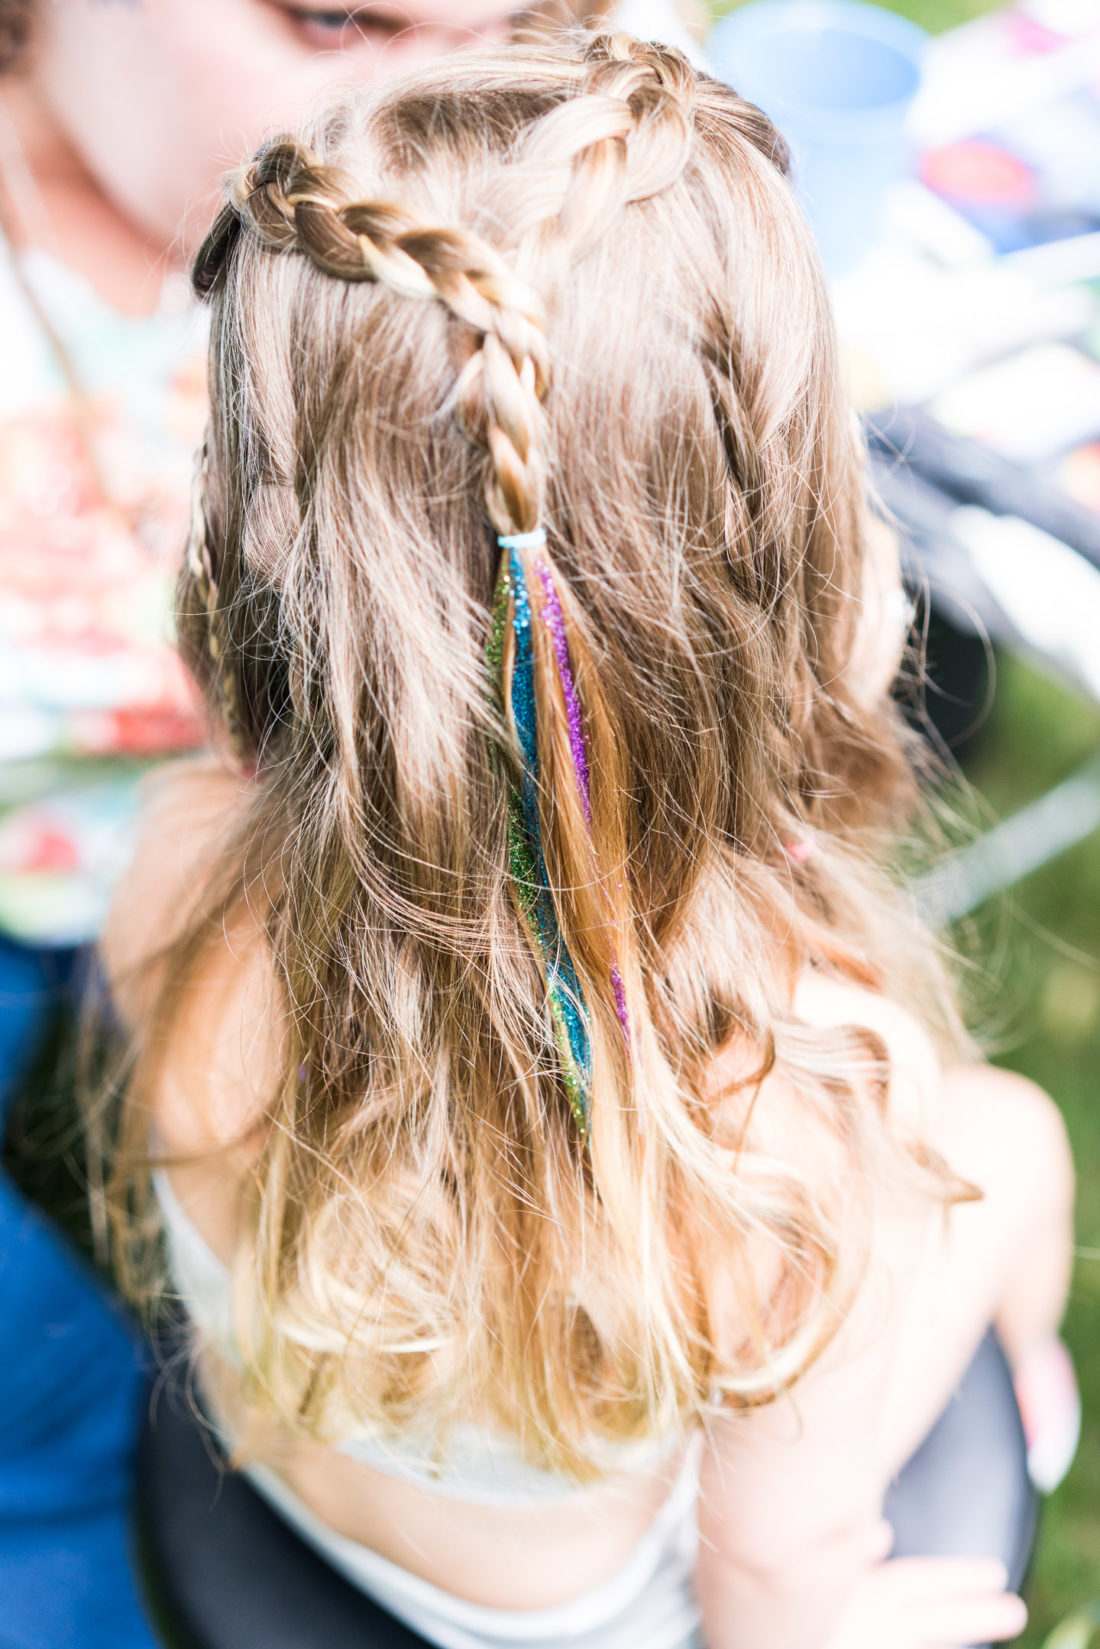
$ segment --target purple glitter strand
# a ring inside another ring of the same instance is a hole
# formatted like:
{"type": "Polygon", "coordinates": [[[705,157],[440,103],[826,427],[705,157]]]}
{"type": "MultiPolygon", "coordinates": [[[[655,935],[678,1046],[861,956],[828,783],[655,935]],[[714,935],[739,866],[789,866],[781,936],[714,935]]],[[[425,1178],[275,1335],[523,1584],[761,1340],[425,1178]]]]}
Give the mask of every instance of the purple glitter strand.
{"type": "MultiPolygon", "coordinates": [[[[535,566],[544,592],[541,615],[550,635],[557,665],[568,719],[571,749],[579,796],[589,834],[592,828],[588,755],[582,715],[571,664],[563,614],[556,586],[548,566],[541,559],[535,566]]],[[[611,978],[617,1012],[628,1048],[630,1044],[630,1023],[623,980],[617,963],[612,963],[611,978]]]]}
{"type": "Polygon", "coordinates": [[[573,675],[560,599],[551,573],[545,562],[538,561],[536,570],[542,585],[544,596],[541,615],[550,635],[560,678],[567,715],[572,756],[581,804],[587,827],[591,830],[590,782],[587,748],[580,705],[573,675]]]}
{"type": "Polygon", "coordinates": [[[630,1023],[625,994],[625,988],[618,965],[614,964],[611,969],[611,980],[616,1003],[617,1013],[629,1048],[630,1042],[630,1023]]]}

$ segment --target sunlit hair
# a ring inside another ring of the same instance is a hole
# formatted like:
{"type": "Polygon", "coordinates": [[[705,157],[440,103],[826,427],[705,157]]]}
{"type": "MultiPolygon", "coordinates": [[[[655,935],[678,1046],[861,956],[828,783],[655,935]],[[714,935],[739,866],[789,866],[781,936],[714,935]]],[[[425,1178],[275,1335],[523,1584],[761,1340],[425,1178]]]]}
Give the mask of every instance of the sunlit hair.
{"type": "Polygon", "coordinates": [[[875,1189],[905,1176],[946,1197],[954,1187],[886,1118],[884,1049],[866,1032],[813,1030],[792,1009],[792,979],[807,965],[897,994],[933,1024],[951,1020],[936,953],[876,860],[914,799],[905,731],[885,686],[869,695],[858,667],[870,554],[861,447],[839,380],[826,292],[777,134],[761,112],[669,50],[605,36],[462,57],[338,102],[299,135],[273,141],[239,175],[195,265],[196,288],[212,302],[212,420],[179,616],[183,650],[254,779],[247,823],[222,849],[189,934],[169,951],[158,1007],[140,1041],[114,1191],[131,1279],[141,1270],[146,1100],[182,986],[244,907],[266,933],[282,1028],[246,1231],[236,1257],[238,1332],[250,1400],[317,1436],[480,1415],[516,1435],[530,1458],[585,1476],[599,1470],[609,1441],[682,1429],[714,1401],[765,1402],[798,1376],[837,1328],[863,1265],[875,1189]],[[539,966],[508,873],[507,800],[514,749],[484,659],[501,534],[543,523],[590,741],[592,834],[582,827],[560,688],[544,637],[535,650],[543,835],[555,906],[591,1014],[592,1104],[587,1136],[571,1114],[539,966]],[[609,898],[629,1013],[627,1046],[608,969],[609,898]]]}

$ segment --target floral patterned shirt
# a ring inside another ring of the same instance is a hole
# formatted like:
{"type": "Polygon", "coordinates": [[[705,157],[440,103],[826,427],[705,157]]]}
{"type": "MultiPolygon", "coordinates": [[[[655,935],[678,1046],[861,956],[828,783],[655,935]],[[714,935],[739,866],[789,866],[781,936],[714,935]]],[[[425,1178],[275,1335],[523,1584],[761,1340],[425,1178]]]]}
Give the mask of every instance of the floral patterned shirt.
{"type": "Polygon", "coordinates": [[[200,743],[202,730],[194,694],[171,646],[171,590],[185,534],[193,452],[205,417],[204,316],[190,303],[182,277],[169,280],[155,315],[136,319],[119,315],[78,275],[40,251],[15,256],[0,243],[0,300],[5,346],[0,376],[0,932],[33,944],[76,944],[96,937],[116,878],[127,862],[141,776],[156,759],[200,743]],[[70,358],[67,373],[24,288],[28,286],[70,358]]]}

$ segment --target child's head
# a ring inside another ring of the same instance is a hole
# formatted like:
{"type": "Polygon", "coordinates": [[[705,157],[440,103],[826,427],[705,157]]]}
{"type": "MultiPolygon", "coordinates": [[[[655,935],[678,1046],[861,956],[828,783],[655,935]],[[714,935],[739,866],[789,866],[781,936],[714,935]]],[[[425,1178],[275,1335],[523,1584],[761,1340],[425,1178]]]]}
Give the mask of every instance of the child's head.
{"type": "Polygon", "coordinates": [[[505,39],[512,27],[547,16],[572,21],[602,7],[562,0],[525,6],[511,0],[201,0],[0,0],[0,72],[17,65],[33,79],[49,111],[96,182],[137,224],[165,245],[182,231],[185,246],[205,227],[221,173],[254,147],[271,125],[293,125],[326,87],[358,84],[477,43],[505,39]]]}
{"type": "Polygon", "coordinates": [[[884,681],[870,688],[862,653],[889,617],[868,538],[859,440],[838,382],[827,299],[811,240],[785,176],[784,146],[763,115],[673,53],[609,36],[542,51],[484,53],[339,102],[301,136],[273,142],[237,178],[195,268],[213,304],[212,424],[181,614],[185,650],[258,781],[246,840],[229,846],[215,900],[260,902],[286,1013],[285,1070],[273,1096],[263,1237],[272,1338],[252,1348],[267,1390],[320,1426],[480,1390],[516,1426],[526,1414],[552,1457],[578,1460],[588,1439],[688,1413],[722,1376],[741,1394],[770,1393],[821,1342],[860,1174],[820,1185],[768,1153],[768,1117],[750,1121],[753,1086],[715,1078],[721,1049],[746,1078],[778,1056],[801,1091],[806,1120],[862,1171],[883,1152],[862,1049],[810,1033],[791,1013],[792,972],[813,958],[866,978],[888,977],[902,924],[864,855],[874,829],[906,793],[903,736],[884,681]],[[774,1361],[723,1338],[710,1287],[762,1233],[779,1245],[789,1284],[763,1312],[774,1361]],[[582,1127],[547,992],[530,878],[544,887],[586,1018],[592,1074],[582,1127]],[[515,553],[531,611],[491,614],[504,534],[547,533],[515,553]],[[528,645],[539,782],[523,759],[514,674],[528,645]],[[544,867],[516,855],[533,797],[544,867]],[[591,830],[577,783],[579,761],[590,773],[591,830]],[[503,694],[485,656],[502,652],[503,694]],[[573,681],[586,745],[578,756],[573,681]]]}

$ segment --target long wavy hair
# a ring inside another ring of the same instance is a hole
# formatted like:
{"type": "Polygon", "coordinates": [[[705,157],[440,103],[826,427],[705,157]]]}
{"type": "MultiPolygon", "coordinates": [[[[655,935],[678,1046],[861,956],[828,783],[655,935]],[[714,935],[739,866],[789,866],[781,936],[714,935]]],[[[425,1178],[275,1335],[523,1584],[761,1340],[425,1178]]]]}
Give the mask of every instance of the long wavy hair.
{"type": "Polygon", "coordinates": [[[600,1471],[608,1442],[684,1428],[713,1402],[764,1403],[797,1379],[835,1330],[861,1276],[877,1190],[902,1176],[950,1199],[951,1178],[889,1119],[886,1051],[867,1031],[813,1029],[792,1008],[792,974],[807,965],[902,996],[932,1025],[950,1026],[953,1011],[935,947],[878,861],[915,800],[907,732],[888,691],[869,695],[857,667],[861,632],[876,623],[862,448],[840,385],[827,294],[778,135],[760,111],[671,51],[609,35],[461,57],[331,105],[303,132],[271,142],[234,179],[193,272],[212,309],[211,421],[178,611],[182,650],[253,779],[247,819],[210,868],[185,933],[165,950],[157,1008],[139,1034],[113,1183],[123,1269],[139,1293],[149,1272],[147,1104],[182,988],[242,909],[263,930],[281,1028],[235,1271],[239,1346],[249,1400],[319,1438],[478,1415],[512,1433],[530,1458],[585,1477],[600,1471]],[[544,526],[589,739],[592,833],[581,820],[560,678],[545,636],[534,645],[542,836],[554,908],[589,1010],[592,1051],[591,1118],[578,1129],[548,1007],[546,981],[509,871],[508,794],[521,756],[484,663],[501,535],[544,526]],[[610,963],[620,968],[631,1033],[624,1039],[610,963]]]}

